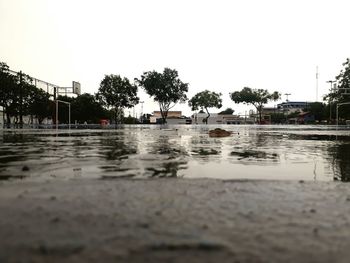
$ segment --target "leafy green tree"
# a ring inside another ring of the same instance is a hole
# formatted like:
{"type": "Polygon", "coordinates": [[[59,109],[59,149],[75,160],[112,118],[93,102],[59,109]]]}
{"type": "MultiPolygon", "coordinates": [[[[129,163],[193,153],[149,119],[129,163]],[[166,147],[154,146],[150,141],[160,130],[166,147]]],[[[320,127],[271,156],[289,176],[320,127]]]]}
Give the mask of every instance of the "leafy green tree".
{"type": "Polygon", "coordinates": [[[81,123],[87,122],[88,123],[99,123],[99,120],[107,117],[107,112],[102,106],[96,99],[93,95],[86,93],[85,93],[76,97],[72,103],[71,108],[72,106],[72,119],[77,121],[81,123]]]}
{"type": "Polygon", "coordinates": [[[97,94],[97,98],[101,104],[105,106],[114,108],[115,112],[115,123],[119,123],[122,118],[122,113],[124,108],[131,108],[139,102],[139,98],[137,96],[137,86],[131,83],[127,78],[116,75],[110,74],[112,75],[105,75],[104,79],[102,80],[97,94]]]}
{"type": "Polygon", "coordinates": [[[231,115],[235,112],[234,111],[232,108],[229,108],[225,109],[225,110],[218,113],[220,115],[231,115]]]}
{"type": "Polygon", "coordinates": [[[272,93],[270,93],[266,90],[262,89],[252,89],[248,87],[244,87],[241,91],[236,91],[232,93],[230,93],[230,97],[235,103],[239,103],[250,104],[254,106],[259,114],[259,123],[261,123],[262,119],[262,113],[263,105],[267,103],[269,102],[267,101],[275,101],[279,99],[280,99],[280,94],[276,91],[272,93]]]}
{"type": "Polygon", "coordinates": [[[186,92],[188,92],[188,84],[183,82],[179,79],[177,71],[169,68],[165,68],[162,74],[155,71],[144,72],[140,79],[135,79],[138,85],[144,89],[150,96],[154,98],[154,101],[158,102],[160,109],[161,115],[164,123],[166,123],[168,112],[171,108],[175,106],[177,102],[184,103],[187,99],[186,92]]]}
{"type": "Polygon", "coordinates": [[[301,112],[299,111],[295,111],[290,113],[287,115],[288,120],[290,118],[295,118],[299,116],[301,112]]]}
{"type": "Polygon", "coordinates": [[[123,121],[124,124],[138,124],[140,123],[138,118],[132,117],[130,114],[129,116],[124,118],[123,121]]]}
{"type": "Polygon", "coordinates": [[[10,102],[7,106],[7,111],[9,114],[9,116],[14,116],[16,120],[16,124],[18,124],[21,129],[23,126],[23,116],[29,114],[29,108],[31,92],[34,86],[32,84],[32,79],[29,75],[25,74],[20,71],[15,75],[12,76],[13,81],[14,81],[10,95],[10,102]]]}
{"type": "Polygon", "coordinates": [[[16,84],[15,77],[9,73],[9,66],[5,63],[4,62],[0,62],[0,105],[3,109],[4,114],[6,115],[6,119],[8,127],[11,124],[10,111],[9,107],[11,106],[14,99],[14,93],[16,84]]]}
{"type": "Polygon", "coordinates": [[[303,109],[303,111],[308,112],[313,115],[314,115],[315,119],[316,120],[320,122],[325,119],[327,118],[328,113],[327,109],[326,104],[319,102],[313,102],[315,103],[310,103],[306,109],[303,109]]]}
{"type": "Polygon", "coordinates": [[[46,92],[45,91],[34,86],[30,86],[29,88],[28,86],[28,96],[27,101],[28,105],[26,106],[28,114],[32,116],[32,120],[34,116],[36,118],[41,125],[44,119],[53,115],[53,112],[52,101],[50,101],[50,95],[46,92]]]}
{"type": "Polygon", "coordinates": [[[286,123],[286,117],[284,113],[272,113],[271,116],[271,123],[275,124],[286,123]]]}
{"type": "Polygon", "coordinates": [[[30,76],[20,72],[15,75],[10,73],[9,67],[4,63],[0,63],[0,106],[2,106],[6,115],[8,128],[11,124],[11,117],[14,117],[21,127],[23,127],[23,115],[29,115],[33,117],[37,117],[40,122],[51,113],[48,109],[49,101],[49,95],[45,92],[35,87],[32,83],[32,79],[30,76]]]}
{"type": "Polygon", "coordinates": [[[139,98],[137,96],[137,86],[131,83],[127,78],[116,75],[110,74],[112,75],[105,75],[104,79],[101,82],[98,92],[96,96],[100,103],[108,108],[113,108],[115,113],[114,116],[115,123],[119,123],[123,116],[123,108],[131,108],[139,102],[139,98]]]}
{"type": "Polygon", "coordinates": [[[207,125],[210,114],[207,108],[221,108],[222,106],[222,99],[220,98],[221,94],[221,93],[212,92],[208,90],[203,91],[198,93],[189,100],[189,105],[193,111],[200,109],[205,109],[207,113],[207,117],[203,120],[207,125]]]}
{"type": "Polygon", "coordinates": [[[32,83],[32,78],[28,75],[20,71],[15,77],[14,75],[15,85],[13,86],[12,101],[9,106],[9,110],[11,115],[15,117],[16,121],[20,128],[23,128],[23,115],[30,115],[30,105],[32,101],[31,95],[32,97],[33,92],[36,88],[32,83]]]}
{"type": "Polygon", "coordinates": [[[344,68],[336,78],[337,82],[337,91],[339,92],[336,94],[342,98],[348,98],[348,95],[350,95],[350,60],[348,57],[346,61],[346,62],[343,63],[344,68]]]}
{"type": "MultiPolygon", "coordinates": [[[[350,60],[348,57],[344,63],[343,62],[344,69],[341,70],[339,75],[337,77],[336,75],[336,80],[337,88],[335,89],[331,89],[329,94],[327,94],[324,98],[324,100],[329,102],[328,109],[328,113],[331,109],[332,115],[335,116],[336,109],[336,105],[340,103],[350,102],[350,60]]],[[[350,118],[350,107],[349,105],[345,105],[339,108],[339,115],[343,118],[350,118]]]]}

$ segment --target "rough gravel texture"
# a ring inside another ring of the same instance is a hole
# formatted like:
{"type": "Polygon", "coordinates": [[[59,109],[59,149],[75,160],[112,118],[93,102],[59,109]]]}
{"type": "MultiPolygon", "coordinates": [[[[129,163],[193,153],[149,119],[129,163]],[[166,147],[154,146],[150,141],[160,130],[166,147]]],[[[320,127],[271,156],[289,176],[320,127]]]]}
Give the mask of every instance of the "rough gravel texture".
{"type": "Polygon", "coordinates": [[[185,262],[350,262],[350,185],[336,182],[258,181],[226,181],[206,179],[191,180],[187,179],[171,179],[137,180],[118,179],[120,180],[55,180],[43,182],[25,181],[1,182],[0,187],[0,262],[185,262]]]}

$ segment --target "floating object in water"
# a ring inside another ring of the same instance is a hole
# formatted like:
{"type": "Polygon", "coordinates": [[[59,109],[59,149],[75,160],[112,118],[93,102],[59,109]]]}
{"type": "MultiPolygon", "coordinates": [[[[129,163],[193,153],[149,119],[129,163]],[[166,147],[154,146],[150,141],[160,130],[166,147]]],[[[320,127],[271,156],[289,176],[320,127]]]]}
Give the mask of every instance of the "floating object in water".
{"type": "Polygon", "coordinates": [[[215,128],[217,129],[211,130],[209,132],[209,136],[212,137],[226,137],[231,135],[233,133],[229,131],[227,131],[219,128],[215,128]]]}

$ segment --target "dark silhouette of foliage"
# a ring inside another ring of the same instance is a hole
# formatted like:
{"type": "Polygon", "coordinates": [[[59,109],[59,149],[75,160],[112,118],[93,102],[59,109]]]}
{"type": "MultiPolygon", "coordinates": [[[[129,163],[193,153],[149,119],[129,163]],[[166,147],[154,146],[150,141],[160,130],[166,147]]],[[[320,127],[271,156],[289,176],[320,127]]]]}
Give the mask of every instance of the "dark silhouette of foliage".
{"type": "Polygon", "coordinates": [[[221,93],[212,92],[207,90],[198,93],[189,100],[189,105],[193,111],[200,109],[205,109],[207,113],[207,117],[203,120],[207,125],[210,114],[207,108],[221,108],[222,106],[222,99],[220,98],[221,94],[221,93]]]}
{"type": "Polygon", "coordinates": [[[11,111],[13,107],[11,107],[15,100],[16,83],[15,76],[14,76],[10,74],[8,65],[6,63],[0,62],[0,104],[3,108],[4,113],[6,116],[7,124],[9,128],[10,122],[11,111]]]}
{"type": "Polygon", "coordinates": [[[6,63],[0,62],[0,106],[2,106],[5,114],[7,122],[7,126],[10,127],[11,123],[11,117],[14,117],[16,124],[19,124],[19,127],[23,127],[23,115],[27,115],[30,114],[30,107],[32,102],[33,90],[32,80],[31,77],[21,72],[17,73],[17,75],[10,74],[9,68],[6,63]]]}
{"type": "Polygon", "coordinates": [[[287,121],[287,116],[283,113],[278,112],[276,113],[272,113],[271,116],[271,123],[275,124],[279,124],[286,123],[287,121]]]}
{"type": "Polygon", "coordinates": [[[151,71],[143,73],[140,80],[135,78],[136,83],[146,91],[150,96],[154,98],[154,101],[158,102],[160,109],[161,115],[164,123],[166,123],[168,112],[171,108],[175,106],[177,102],[184,103],[187,99],[186,92],[188,92],[188,84],[183,82],[179,79],[177,71],[169,68],[165,68],[162,74],[155,71],[151,71]]]}
{"type": "Polygon", "coordinates": [[[79,123],[85,123],[83,122],[92,123],[99,123],[100,119],[103,119],[108,117],[107,112],[102,106],[96,99],[93,95],[86,93],[83,94],[76,97],[72,104],[73,120],[75,120],[79,123]]]}
{"type": "Polygon", "coordinates": [[[118,75],[110,75],[105,75],[104,79],[101,82],[98,92],[96,96],[100,103],[108,108],[110,107],[114,108],[115,112],[115,122],[118,123],[120,122],[123,116],[123,108],[130,108],[139,103],[139,99],[137,93],[137,86],[131,83],[127,78],[123,78],[118,75]]]}
{"type": "Polygon", "coordinates": [[[37,118],[39,124],[42,124],[42,122],[45,118],[50,117],[53,115],[53,107],[52,107],[49,94],[43,90],[39,89],[34,86],[29,86],[31,87],[28,87],[29,94],[27,102],[28,102],[27,113],[32,116],[31,120],[33,117],[37,118]]]}
{"type": "Polygon", "coordinates": [[[315,103],[310,103],[306,109],[303,109],[304,112],[308,112],[312,115],[314,116],[315,120],[319,121],[319,122],[327,118],[328,113],[327,109],[326,104],[319,102],[313,102],[315,103]]]}
{"type": "MultiPolygon", "coordinates": [[[[338,76],[336,76],[336,83],[337,88],[335,89],[330,90],[330,93],[325,96],[323,100],[327,100],[330,104],[329,106],[328,104],[328,113],[330,110],[330,106],[332,109],[332,115],[335,116],[336,108],[336,104],[341,103],[349,102],[350,100],[350,60],[348,57],[345,62],[342,65],[345,67],[340,72],[338,76]]],[[[339,116],[342,118],[350,119],[350,107],[349,105],[345,105],[339,108],[339,116]]]]}
{"type": "Polygon", "coordinates": [[[220,115],[231,115],[235,112],[234,111],[232,108],[229,108],[225,109],[225,110],[218,113],[220,115]]]}
{"type": "Polygon", "coordinates": [[[259,114],[259,123],[261,123],[262,119],[262,109],[264,104],[268,103],[268,101],[275,101],[279,99],[280,99],[280,94],[276,91],[272,93],[270,93],[266,90],[262,89],[252,89],[248,87],[244,87],[241,91],[236,91],[232,93],[230,93],[230,97],[235,103],[239,103],[250,104],[254,106],[259,114]]]}

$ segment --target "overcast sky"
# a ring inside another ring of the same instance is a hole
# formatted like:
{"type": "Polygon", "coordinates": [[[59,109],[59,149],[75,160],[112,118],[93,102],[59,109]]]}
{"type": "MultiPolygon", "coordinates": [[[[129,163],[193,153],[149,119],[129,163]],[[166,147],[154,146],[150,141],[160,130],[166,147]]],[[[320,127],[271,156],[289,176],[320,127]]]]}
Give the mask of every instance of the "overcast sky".
{"type": "MultiPolygon", "coordinates": [[[[246,87],[267,89],[271,91],[278,91],[283,94],[290,93],[289,100],[300,101],[316,101],[316,67],[319,67],[319,101],[331,86],[325,81],[333,80],[342,68],[342,64],[350,54],[350,0],[344,0],[215,0],[209,1],[199,0],[6,0],[0,0],[0,61],[7,63],[12,70],[24,72],[34,77],[62,86],[70,86],[73,80],[81,82],[82,92],[95,93],[105,74],[118,74],[131,80],[150,70],[162,71],[166,66],[178,70],[180,78],[183,82],[189,83],[188,97],[206,89],[223,93],[224,108],[231,107],[238,113],[244,113],[247,108],[236,105],[229,99],[229,93],[246,87]]],[[[140,92],[141,99],[144,103],[144,113],[159,109],[145,93],[140,92]]],[[[188,115],[192,112],[185,103],[173,109],[181,110],[188,115]]],[[[140,114],[140,104],[134,111],[140,114]]],[[[284,102],[287,96],[281,96],[284,102]]]]}

